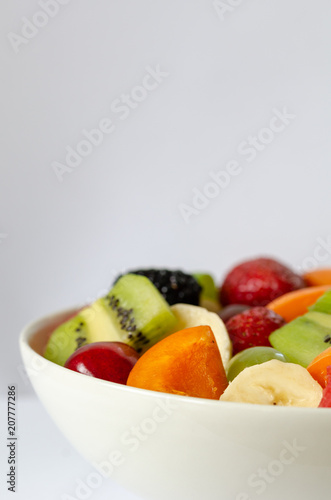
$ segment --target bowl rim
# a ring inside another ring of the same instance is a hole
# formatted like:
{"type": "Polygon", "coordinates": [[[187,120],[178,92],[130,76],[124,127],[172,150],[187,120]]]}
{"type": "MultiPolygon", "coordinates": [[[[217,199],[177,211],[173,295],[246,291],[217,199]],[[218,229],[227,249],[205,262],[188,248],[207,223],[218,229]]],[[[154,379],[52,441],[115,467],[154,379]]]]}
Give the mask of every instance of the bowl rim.
{"type": "Polygon", "coordinates": [[[331,411],[331,408],[299,407],[275,405],[262,405],[250,403],[223,401],[204,398],[191,397],[161,392],[138,388],[112,382],[94,377],[88,377],[85,375],[68,369],[45,358],[32,348],[29,341],[42,325],[45,325],[60,316],[69,315],[79,309],[79,306],[73,306],[68,308],[55,311],[32,320],[23,327],[19,335],[19,346],[22,358],[25,366],[25,360],[23,354],[24,350],[40,359],[44,365],[61,372],[66,371],[70,371],[70,376],[84,378],[88,384],[109,387],[114,390],[123,392],[123,390],[134,394],[146,396],[159,399],[169,399],[182,404],[195,405],[203,405],[206,407],[219,407],[227,408],[239,411],[245,409],[245,411],[263,412],[286,412],[297,413],[305,415],[325,415],[325,410],[331,411]]]}

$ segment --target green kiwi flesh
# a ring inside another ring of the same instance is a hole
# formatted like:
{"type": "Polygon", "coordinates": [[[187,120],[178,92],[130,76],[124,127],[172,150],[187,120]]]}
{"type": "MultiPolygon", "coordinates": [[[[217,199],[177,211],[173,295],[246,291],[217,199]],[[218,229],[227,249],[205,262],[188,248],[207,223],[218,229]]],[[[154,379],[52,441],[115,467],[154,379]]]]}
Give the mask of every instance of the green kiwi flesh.
{"type": "Polygon", "coordinates": [[[331,342],[331,315],[313,311],[295,319],[272,333],[269,337],[270,344],[285,355],[289,362],[297,363],[306,368],[312,362],[315,357],[330,346],[331,342]]]}
{"type": "Polygon", "coordinates": [[[176,319],[168,304],[157,289],[149,279],[144,276],[132,274],[128,274],[121,277],[116,283],[107,296],[102,299],[104,306],[108,313],[112,321],[116,326],[117,332],[120,339],[130,345],[140,353],[144,352],[150,347],[163,338],[175,327],[176,319]]]}
{"type": "Polygon", "coordinates": [[[167,303],[157,289],[148,278],[138,275],[128,274],[121,277],[107,295],[80,311],[78,315],[58,327],[52,334],[47,345],[44,355],[47,359],[63,366],[71,354],[78,348],[88,343],[104,341],[115,341],[124,342],[130,345],[140,353],[144,353],[147,349],[173,331],[177,320],[167,303]]]}
{"type": "Polygon", "coordinates": [[[329,290],[323,294],[313,305],[309,307],[309,311],[323,313],[331,315],[331,290],[329,290]]]}
{"type": "Polygon", "coordinates": [[[202,288],[200,299],[206,299],[214,301],[218,301],[218,295],[216,286],[214,280],[211,275],[207,274],[199,273],[194,273],[193,276],[200,285],[202,288]]]}
{"type": "Polygon", "coordinates": [[[82,314],[78,314],[78,315],[59,326],[52,334],[49,340],[44,353],[45,358],[58,364],[63,366],[70,355],[80,347],[88,343],[92,342],[89,328],[82,314]]]}

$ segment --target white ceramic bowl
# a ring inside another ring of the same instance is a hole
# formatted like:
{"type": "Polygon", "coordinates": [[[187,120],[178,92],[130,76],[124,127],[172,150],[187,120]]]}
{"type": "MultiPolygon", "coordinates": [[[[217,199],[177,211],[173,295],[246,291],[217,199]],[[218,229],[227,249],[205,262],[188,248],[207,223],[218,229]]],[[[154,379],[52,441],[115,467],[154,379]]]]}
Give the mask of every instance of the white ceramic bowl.
{"type": "Polygon", "coordinates": [[[268,500],[306,500],[328,498],[331,486],[331,410],[266,406],[224,402],[170,395],[132,388],[92,378],[66,369],[44,359],[41,354],[51,330],[71,314],[72,310],[58,313],[32,323],[23,330],[20,337],[20,347],[25,366],[35,391],[57,425],[72,444],[96,469],[91,468],[90,482],[96,484],[104,475],[108,475],[123,486],[147,500],[249,500],[257,498],[268,500]]]}

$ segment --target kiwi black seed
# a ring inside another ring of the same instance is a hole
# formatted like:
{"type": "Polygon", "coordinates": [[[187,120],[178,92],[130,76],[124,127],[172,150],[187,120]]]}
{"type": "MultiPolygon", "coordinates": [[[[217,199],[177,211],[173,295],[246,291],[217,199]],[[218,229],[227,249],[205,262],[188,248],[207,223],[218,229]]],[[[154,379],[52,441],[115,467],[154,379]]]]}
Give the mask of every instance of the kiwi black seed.
{"type": "Polygon", "coordinates": [[[44,355],[49,360],[61,365],[63,365],[67,359],[74,351],[92,341],[87,323],[82,318],[79,313],[78,315],[59,326],[52,334],[47,345],[44,355]]]}
{"type": "Polygon", "coordinates": [[[144,276],[129,273],[118,279],[113,287],[105,298],[104,302],[109,314],[110,314],[118,325],[123,341],[129,344],[139,352],[143,352],[151,345],[152,345],[169,331],[176,321],[176,320],[169,306],[161,294],[148,278],[144,276]]]}

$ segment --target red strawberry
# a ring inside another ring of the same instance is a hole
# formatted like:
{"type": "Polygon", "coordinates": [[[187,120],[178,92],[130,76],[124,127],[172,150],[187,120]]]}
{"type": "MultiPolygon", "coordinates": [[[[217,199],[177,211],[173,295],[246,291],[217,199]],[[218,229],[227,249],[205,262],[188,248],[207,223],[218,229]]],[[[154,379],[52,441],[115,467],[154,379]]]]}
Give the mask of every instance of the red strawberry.
{"type": "Polygon", "coordinates": [[[327,366],[327,382],[326,386],[323,391],[323,394],[319,407],[331,407],[331,366],[327,366]]]}
{"type": "Polygon", "coordinates": [[[228,273],[220,290],[220,300],[222,305],[233,304],[246,304],[252,306],[264,306],[276,298],[286,293],[302,288],[306,286],[302,277],[292,271],[287,267],[271,258],[259,258],[247,261],[237,266],[228,273]]]}
{"type": "Polygon", "coordinates": [[[254,307],[239,314],[233,317],[226,322],[226,327],[233,345],[233,355],[247,348],[258,346],[270,346],[269,340],[269,336],[272,332],[285,324],[285,320],[281,316],[270,310],[264,307],[254,307]]]}

